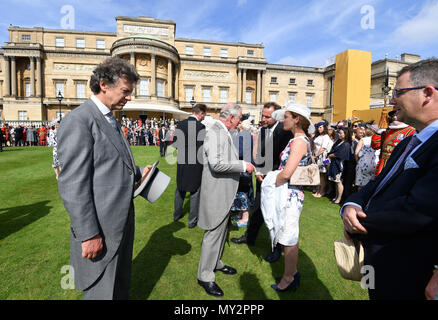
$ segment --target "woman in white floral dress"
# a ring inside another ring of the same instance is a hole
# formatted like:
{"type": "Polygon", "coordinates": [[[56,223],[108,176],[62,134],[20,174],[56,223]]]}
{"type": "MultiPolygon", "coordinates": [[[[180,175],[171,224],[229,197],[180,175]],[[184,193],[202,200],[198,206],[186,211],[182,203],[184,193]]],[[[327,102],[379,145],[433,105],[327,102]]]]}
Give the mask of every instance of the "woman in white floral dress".
{"type": "MultiPolygon", "coordinates": [[[[303,187],[289,184],[290,178],[298,166],[303,166],[308,165],[311,161],[312,143],[309,135],[315,131],[310,116],[310,109],[303,105],[296,103],[289,102],[284,109],[275,112],[283,112],[283,118],[284,130],[290,130],[294,135],[280,156],[281,162],[275,184],[277,187],[286,183],[288,184],[287,201],[283,226],[282,224],[278,238],[278,242],[284,246],[284,254],[285,268],[282,278],[277,278],[278,283],[271,286],[275,291],[285,291],[295,289],[299,286],[300,279],[300,275],[297,269],[298,251],[299,219],[304,201],[304,196],[303,187]]],[[[276,118],[282,118],[275,115],[276,118]]]]}

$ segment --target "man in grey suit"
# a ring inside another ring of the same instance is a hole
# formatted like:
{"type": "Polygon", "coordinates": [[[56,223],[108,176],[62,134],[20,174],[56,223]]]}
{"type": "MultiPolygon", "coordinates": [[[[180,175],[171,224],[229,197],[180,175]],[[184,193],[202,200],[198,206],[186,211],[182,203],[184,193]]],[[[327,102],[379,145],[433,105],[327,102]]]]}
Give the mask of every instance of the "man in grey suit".
{"type": "Polygon", "coordinates": [[[91,98],[68,114],[62,121],[57,134],[58,142],[58,156],[62,170],[59,175],[58,182],[59,192],[65,207],[69,214],[71,223],[70,261],[74,271],[76,289],[83,291],[83,299],[129,299],[129,293],[134,233],[134,216],[133,193],[135,183],[148,173],[151,165],[143,169],[135,165],[130,148],[112,111],[121,110],[130,99],[133,88],[139,77],[134,67],[120,58],[109,58],[94,69],[90,82],[90,87],[94,94],[91,98]]]}
{"type": "Polygon", "coordinates": [[[245,171],[251,174],[256,168],[250,163],[238,159],[238,153],[232,141],[229,131],[235,129],[241,121],[242,110],[240,106],[235,104],[228,104],[220,111],[220,118],[207,131],[204,142],[204,166],[202,176],[198,224],[205,231],[202,243],[201,254],[198,270],[198,282],[208,294],[215,296],[223,296],[223,291],[215,282],[215,271],[220,271],[226,274],[236,274],[237,272],[234,268],[225,265],[221,260],[223,250],[226,238],[230,210],[238,188],[240,173],[245,171]]]}

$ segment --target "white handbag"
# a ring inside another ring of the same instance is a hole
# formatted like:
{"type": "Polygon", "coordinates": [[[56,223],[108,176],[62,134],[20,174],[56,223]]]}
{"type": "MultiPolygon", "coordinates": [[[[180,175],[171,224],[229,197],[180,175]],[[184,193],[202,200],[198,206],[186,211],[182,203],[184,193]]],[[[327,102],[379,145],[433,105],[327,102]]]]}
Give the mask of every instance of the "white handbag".
{"type": "Polygon", "coordinates": [[[320,174],[318,166],[312,158],[312,164],[305,166],[298,166],[291,177],[289,183],[290,185],[307,186],[316,186],[320,185],[320,174]]]}

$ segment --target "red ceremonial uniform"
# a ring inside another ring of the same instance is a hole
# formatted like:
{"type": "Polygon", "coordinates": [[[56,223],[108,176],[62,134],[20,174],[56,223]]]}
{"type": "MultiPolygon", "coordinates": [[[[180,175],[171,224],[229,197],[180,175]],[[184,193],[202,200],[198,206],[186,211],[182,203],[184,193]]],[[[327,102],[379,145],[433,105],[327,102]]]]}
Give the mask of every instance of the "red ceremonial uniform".
{"type": "Polygon", "coordinates": [[[375,176],[378,176],[384,167],[391,154],[393,150],[398,144],[401,141],[405,138],[414,134],[415,130],[414,128],[405,124],[406,125],[400,126],[391,126],[381,134],[374,134],[372,137],[371,147],[375,150],[380,150],[380,155],[378,164],[376,168],[375,176]]]}

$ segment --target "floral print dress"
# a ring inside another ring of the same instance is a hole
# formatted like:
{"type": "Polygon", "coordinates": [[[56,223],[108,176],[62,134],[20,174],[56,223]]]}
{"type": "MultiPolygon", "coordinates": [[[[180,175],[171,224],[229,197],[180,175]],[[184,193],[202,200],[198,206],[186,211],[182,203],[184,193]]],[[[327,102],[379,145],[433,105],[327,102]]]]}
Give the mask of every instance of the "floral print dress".
{"type": "MultiPolygon", "coordinates": [[[[284,223],[280,230],[278,241],[281,245],[292,246],[298,244],[299,228],[299,219],[304,202],[304,194],[302,186],[291,185],[288,183],[287,203],[285,212],[284,223]]],[[[300,136],[290,140],[286,147],[280,155],[281,162],[278,170],[283,170],[290,156],[291,145],[294,139],[303,138],[307,143],[307,154],[299,161],[299,166],[305,166],[311,164],[311,153],[310,142],[308,138],[304,136],[300,136]]]]}
{"type": "Polygon", "coordinates": [[[376,167],[376,157],[375,150],[371,146],[371,137],[362,138],[363,142],[363,145],[361,149],[358,154],[359,159],[356,166],[356,174],[355,185],[362,187],[364,186],[373,179],[376,167]]]}

